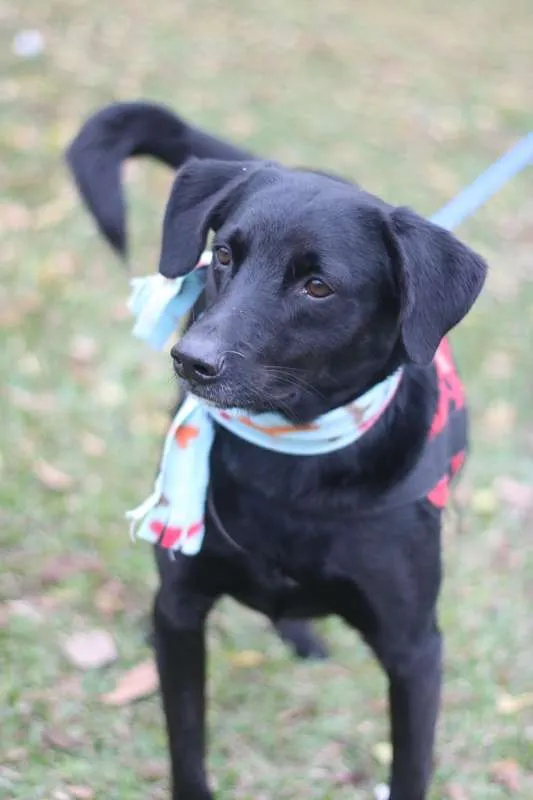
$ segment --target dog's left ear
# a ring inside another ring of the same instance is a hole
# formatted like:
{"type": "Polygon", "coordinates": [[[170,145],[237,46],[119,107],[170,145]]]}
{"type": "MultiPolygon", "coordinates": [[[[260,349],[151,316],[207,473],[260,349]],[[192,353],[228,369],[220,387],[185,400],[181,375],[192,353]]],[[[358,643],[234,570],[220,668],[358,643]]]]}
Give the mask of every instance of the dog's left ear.
{"type": "Polygon", "coordinates": [[[388,214],[388,230],[391,240],[396,282],[399,288],[401,311],[400,318],[402,342],[407,356],[412,362],[423,365],[430,363],[442,338],[467,314],[480,292],[486,276],[487,266],[483,259],[459,241],[450,233],[426,220],[407,208],[397,208],[388,214]]]}

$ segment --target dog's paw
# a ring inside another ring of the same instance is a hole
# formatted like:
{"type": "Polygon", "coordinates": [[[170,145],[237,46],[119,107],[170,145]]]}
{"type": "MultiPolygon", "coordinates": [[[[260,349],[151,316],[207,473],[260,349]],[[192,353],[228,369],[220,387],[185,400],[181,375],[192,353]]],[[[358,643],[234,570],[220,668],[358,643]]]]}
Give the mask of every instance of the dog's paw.
{"type": "Polygon", "coordinates": [[[305,660],[326,660],[329,656],[329,652],[327,646],[318,636],[314,635],[305,641],[294,645],[294,652],[297,658],[305,660]]]}
{"type": "Polygon", "coordinates": [[[275,627],[282,640],[286,643],[293,652],[295,656],[301,659],[317,660],[326,659],[329,655],[327,647],[320,638],[314,631],[312,626],[308,620],[285,619],[278,620],[275,624],[275,627]]]}
{"type": "Polygon", "coordinates": [[[374,800],[389,800],[390,796],[390,790],[388,785],[382,783],[375,786],[373,794],[374,796],[374,800]]]}

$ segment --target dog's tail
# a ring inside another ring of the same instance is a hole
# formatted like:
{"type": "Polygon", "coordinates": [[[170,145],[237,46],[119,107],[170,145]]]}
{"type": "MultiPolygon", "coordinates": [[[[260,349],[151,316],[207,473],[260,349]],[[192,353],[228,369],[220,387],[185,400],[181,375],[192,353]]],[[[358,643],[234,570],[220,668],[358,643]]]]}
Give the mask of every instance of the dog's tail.
{"type": "Polygon", "coordinates": [[[66,159],[83,200],[96,221],[101,232],[111,246],[123,257],[127,254],[127,241],[124,198],[120,172],[122,164],[128,157],[142,155],[152,156],[174,168],[178,168],[190,157],[230,160],[249,160],[253,157],[248,152],[216,138],[188,124],[164,106],[141,102],[115,103],[97,112],[87,120],[67,150],[66,159]]]}

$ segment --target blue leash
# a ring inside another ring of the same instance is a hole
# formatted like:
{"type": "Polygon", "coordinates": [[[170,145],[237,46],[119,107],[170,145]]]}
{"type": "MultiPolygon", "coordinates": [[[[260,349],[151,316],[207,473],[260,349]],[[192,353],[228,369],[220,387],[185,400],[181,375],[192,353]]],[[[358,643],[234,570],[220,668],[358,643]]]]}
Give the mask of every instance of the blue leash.
{"type": "Polygon", "coordinates": [[[430,218],[432,222],[448,230],[452,230],[473,213],[482,205],[508,181],[533,161],[533,132],[530,132],[505,154],[485,171],[471,184],[463,190],[452,200],[430,218]]]}

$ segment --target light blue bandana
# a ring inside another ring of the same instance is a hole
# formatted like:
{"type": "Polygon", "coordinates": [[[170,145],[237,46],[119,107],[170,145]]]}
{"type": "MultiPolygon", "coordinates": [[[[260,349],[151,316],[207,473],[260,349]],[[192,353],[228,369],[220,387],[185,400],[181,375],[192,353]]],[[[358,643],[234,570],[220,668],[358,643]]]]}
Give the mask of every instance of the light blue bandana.
{"type": "MultiPolygon", "coordinates": [[[[333,410],[304,425],[293,425],[277,413],[250,414],[240,409],[222,410],[203,403],[201,399],[188,395],[174,418],[166,438],[160,468],[152,493],[143,504],[127,513],[132,534],[170,550],[190,555],[198,553],[203,542],[205,505],[209,480],[209,456],[217,423],[239,437],[259,447],[289,455],[319,455],[343,448],[357,441],[381,415],[395,394],[401,379],[400,369],[350,404],[333,410]]],[[[169,280],[158,274],[133,280],[130,308],[137,318],[133,334],[160,350],[176,330],[204,288],[207,267],[211,260],[211,253],[202,254],[198,267],[183,278],[169,280]]]]}

